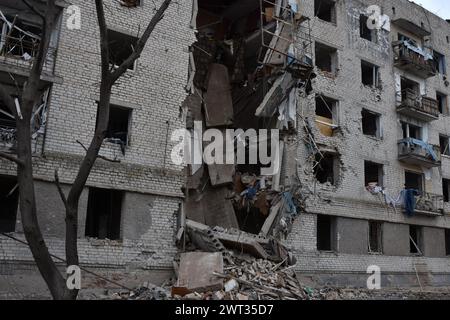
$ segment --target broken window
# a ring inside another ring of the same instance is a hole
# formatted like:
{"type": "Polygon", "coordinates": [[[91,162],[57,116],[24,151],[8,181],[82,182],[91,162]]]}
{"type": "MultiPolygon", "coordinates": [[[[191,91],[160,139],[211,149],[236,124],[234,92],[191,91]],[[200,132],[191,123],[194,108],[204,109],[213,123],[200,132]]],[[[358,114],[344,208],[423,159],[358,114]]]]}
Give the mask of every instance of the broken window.
{"type": "Polygon", "coordinates": [[[378,186],[383,186],[384,175],[383,170],[383,165],[369,161],[364,161],[364,170],[365,186],[369,186],[371,184],[375,184],[378,186]]]}
{"type": "Polygon", "coordinates": [[[423,227],[410,225],[409,227],[410,247],[410,253],[413,254],[422,254],[422,228],[423,227]]]}
{"type": "Polygon", "coordinates": [[[119,0],[119,3],[124,6],[127,7],[137,7],[141,5],[141,0],[119,0]]]}
{"type": "Polygon", "coordinates": [[[409,171],[405,171],[405,189],[414,189],[420,191],[418,192],[423,192],[424,187],[423,174],[409,171]]]}
{"type": "Polygon", "coordinates": [[[443,155],[450,156],[450,150],[449,137],[441,135],[440,134],[439,138],[441,154],[443,155]]]}
{"type": "Polygon", "coordinates": [[[331,73],[336,73],[337,69],[337,49],[316,42],[315,47],[315,64],[320,70],[331,73]]]}
{"type": "Polygon", "coordinates": [[[367,86],[379,87],[379,67],[370,63],[365,61],[361,61],[362,79],[362,83],[367,86]]]}
{"type": "MultiPolygon", "coordinates": [[[[132,110],[131,109],[114,105],[111,105],[110,108],[109,121],[107,131],[105,138],[109,142],[116,143],[122,145],[123,147],[129,145],[129,130],[132,110]]],[[[98,114],[97,117],[98,120],[98,114]]]]}
{"type": "Polygon", "coordinates": [[[363,109],[361,113],[362,117],[362,126],[363,134],[379,138],[381,137],[380,122],[380,115],[371,111],[364,109],[363,109]]]}
{"type": "MultiPolygon", "coordinates": [[[[420,87],[419,83],[403,77],[401,77],[401,95],[402,101],[406,101],[407,98],[408,100],[411,96],[416,98],[417,99],[420,95],[420,87]]],[[[415,101],[411,102],[415,104],[415,101]]]]}
{"type": "Polygon", "coordinates": [[[18,201],[19,195],[18,190],[17,179],[10,177],[0,176],[0,232],[14,232],[15,230],[17,209],[18,207],[18,201]]]}
{"type": "Polygon", "coordinates": [[[415,40],[410,38],[410,37],[403,35],[405,34],[398,33],[398,40],[400,41],[404,41],[408,42],[414,46],[416,47],[420,47],[419,46],[415,40]]]}
{"type": "Polygon", "coordinates": [[[337,127],[337,104],[338,104],[337,100],[320,95],[317,95],[315,99],[316,111],[315,110],[316,116],[316,122],[317,126],[322,134],[326,136],[332,136],[334,131],[337,127]]]}
{"type": "Polygon", "coordinates": [[[445,242],[446,254],[447,256],[450,255],[450,229],[445,229],[445,242]]]}
{"type": "Polygon", "coordinates": [[[369,221],[369,252],[372,253],[382,253],[382,223],[377,221],[369,221]]]}
{"type": "Polygon", "coordinates": [[[322,20],[333,23],[336,23],[336,5],[334,0],[315,0],[314,3],[314,12],[317,17],[322,20]]]}
{"type": "Polygon", "coordinates": [[[8,107],[4,105],[2,101],[0,101],[0,143],[11,144],[13,144],[15,140],[16,134],[16,122],[14,117],[11,113],[8,107]]]}
{"type": "Polygon", "coordinates": [[[339,165],[339,159],[337,155],[333,153],[329,152],[322,152],[322,156],[318,153],[316,156],[316,161],[314,167],[314,175],[318,182],[322,184],[329,183],[332,185],[336,185],[338,177],[339,165]]]}
{"type": "Polygon", "coordinates": [[[362,14],[361,16],[360,14],[360,37],[369,41],[376,42],[377,42],[376,26],[375,25],[376,21],[372,19],[373,27],[374,28],[369,28],[368,25],[368,20],[369,22],[368,16],[362,14]]]}
{"type": "Polygon", "coordinates": [[[409,138],[420,140],[422,139],[422,128],[418,126],[413,125],[405,122],[401,122],[402,127],[403,137],[404,139],[409,138]]]}
{"type": "Polygon", "coordinates": [[[437,70],[441,75],[446,75],[446,60],[444,55],[438,52],[434,51],[433,55],[437,70]]]}
{"type": "MultiPolygon", "coordinates": [[[[110,59],[110,63],[116,67],[121,65],[133,52],[137,42],[138,38],[133,36],[122,33],[108,29],[108,42],[110,59]]],[[[129,67],[129,70],[134,70],[136,65],[136,61],[132,66],[129,67]]]]}
{"type": "Polygon", "coordinates": [[[436,99],[438,102],[439,113],[446,115],[448,114],[448,104],[447,95],[437,92],[436,95],[436,99]]]}
{"type": "Polygon", "coordinates": [[[92,237],[101,239],[120,240],[120,228],[123,191],[95,188],[89,188],[87,215],[85,234],[88,237],[92,237]]]}
{"type": "Polygon", "coordinates": [[[450,180],[448,179],[443,179],[442,182],[443,188],[443,192],[444,202],[450,202],[450,180]]]}
{"type": "Polygon", "coordinates": [[[42,29],[39,25],[23,19],[18,16],[12,16],[8,14],[4,14],[0,19],[0,54],[3,55],[20,57],[25,60],[29,60],[37,55],[37,51],[39,46],[42,29]],[[2,17],[6,18],[7,22],[2,17]]]}
{"type": "Polygon", "coordinates": [[[330,216],[326,215],[317,215],[317,250],[322,251],[331,251],[335,249],[335,231],[336,233],[335,226],[335,217],[330,216]]]}

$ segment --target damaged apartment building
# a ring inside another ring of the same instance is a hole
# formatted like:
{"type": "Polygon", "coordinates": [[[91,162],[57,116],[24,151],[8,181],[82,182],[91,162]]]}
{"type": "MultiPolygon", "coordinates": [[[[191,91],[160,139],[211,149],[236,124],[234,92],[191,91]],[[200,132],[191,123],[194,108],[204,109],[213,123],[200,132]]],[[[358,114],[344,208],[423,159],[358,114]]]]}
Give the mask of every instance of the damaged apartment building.
{"type": "MultiPolygon", "coordinates": [[[[319,284],[366,286],[368,267],[375,265],[382,270],[382,286],[424,285],[449,285],[450,226],[445,216],[449,213],[449,159],[448,102],[449,84],[446,73],[450,26],[448,22],[409,1],[346,1],[342,0],[288,1],[197,1],[197,42],[191,46],[190,80],[188,87],[191,93],[184,105],[187,110],[187,128],[192,131],[193,121],[202,121],[205,128],[280,129],[280,145],[278,157],[281,167],[280,173],[269,177],[261,174],[262,164],[189,166],[182,219],[187,233],[197,248],[223,251],[222,246],[264,258],[294,264],[298,274],[319,284]],[[371,25],[373,4],[380,8],[379,23],[371,25]]],[[[234,137],[235,145],[247,142],[239,134],[234,137]]]]}
{"type": "MultiPolygon", "coordinates": [[[[382,270],[382,286],[450,285],[450,225],[446,218],[450,211],[450,111],[447,60],[450,55],[450,23],[406,0],[194,0],[173,3],[153,34],[139,60],[113,88],[109,132],[100,154],[120,162],[113,163],[98,159],[80,201],[79,244],[80,263],[130,281],[159,281],[173,273],[173,261],[179,251],[198,250],[245,254],[293,266],[297,274],[318,284],[366,286],[368,266],[376,265],[382,270]],[[278,152],[274,155],[280,170],[272,175],[263,175],[266,165],[249,159],[249,135],[238,134],[233,137],[234,147],[245,146],[246,164],[176,165],[171,162],[171,132],[182,127],[192,132],[199,121],[206,128],[226,133],[228,129],[256,132],[262,129],[279,129],[278,152]],[[372,27],[371,4],[381,8],[380,22],[372,27]]],[[[80,0],[72,1],[82,9],[84,27],[77,31],[65,28],[67,2],[61,1],[61,20],[55,29],[43,77],[42,100],[37,106],[33,120],[34,164],[39,221],[52,253],[64,256],[63,206],[54,183],[54,169],[58,169],[62,183],[70,185],[95,128],[100,74],[99,38],[94,5],[80,0]]],[[[1,1],[0,81],[14,91],[24,82],[40,36],[38,18],[18,1],[1,1]]],[[[121,64],[154,11],[152,1],[111,1],[105,1],[112,63],[121,64]]],[[[22,238],[14,165],[0,161],[0,231],[22,238]]],[[[0,235],[1,274],[9,275],[34,270],[29,248],[0,235]]],[[[0,146],[3,151],[14,152],[15,124],[5,107],[0,108],[0,146]]]]}

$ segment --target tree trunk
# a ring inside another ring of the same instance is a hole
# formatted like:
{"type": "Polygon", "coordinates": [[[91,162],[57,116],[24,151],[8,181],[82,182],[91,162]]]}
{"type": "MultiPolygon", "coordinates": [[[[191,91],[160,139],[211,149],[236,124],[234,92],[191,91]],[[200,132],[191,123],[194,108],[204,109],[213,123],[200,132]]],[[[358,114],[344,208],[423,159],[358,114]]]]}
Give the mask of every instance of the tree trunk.
{"type": "Polygon", "coordinates": [[[18,166],[18,180],[20,201],[19,205],[24,233],[35,261],[54,299],[61,299],[65,296],[66,286],[65,281],[53,260],[46,245],[39,227],[37,216],[34,185],[33,180],[32,158],[31,156],[32,152],[31,141],[30,115],[26,114],[22,120],[17,121],[17,154],[19,159],[23,162],[24,166],[18,166]]]}

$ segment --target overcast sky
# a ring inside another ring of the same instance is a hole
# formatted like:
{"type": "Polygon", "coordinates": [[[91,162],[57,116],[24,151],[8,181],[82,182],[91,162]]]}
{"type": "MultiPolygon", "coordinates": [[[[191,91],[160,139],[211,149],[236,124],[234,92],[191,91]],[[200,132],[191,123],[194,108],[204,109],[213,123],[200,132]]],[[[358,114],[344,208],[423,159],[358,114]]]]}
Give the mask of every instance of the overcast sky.
{"type": "Polygon", "coordinates": [[[445,19],[450,19],[450,1],[448,0],[414,0],[414,2],[421,5],[425,8],[441,17],[445,19]]]}

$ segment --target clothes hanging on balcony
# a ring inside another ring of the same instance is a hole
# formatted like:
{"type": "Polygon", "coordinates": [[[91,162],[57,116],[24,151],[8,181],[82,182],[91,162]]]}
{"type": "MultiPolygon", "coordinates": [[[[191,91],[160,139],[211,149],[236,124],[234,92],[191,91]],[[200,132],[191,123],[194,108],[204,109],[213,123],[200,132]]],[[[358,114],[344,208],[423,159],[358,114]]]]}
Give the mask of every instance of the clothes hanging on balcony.
{"type": "Polygon", "coordinates": [[[426,59],[424,60],[433,60],[433,56],[430,54],[426,52],[421,48],[419,47],[417,47],[407,40],[404,40],[403,43],[408,49],[421,55],[426,59]]]}
{"type": "Polygon", "coordinates": [[[405,199],[404,197],[405,202],[404,204],[405,208],[405,212],[407,216],[411,217],[413,216],[415,212],[415,208],[416,204],[415,196],[417,196],[420,194],[418,190],[414,189],[406,189],[405,192],[405,199]]]}
{"type": "Polygon", "coordinates": [[[382,193],[384,196],[386,204],[391,205],[394,209],[398,206],[400,206],[405,203],[405,196],[406,190],[402,190],[396,198],[394,198],[388,194],[387,194],[386,190],[383,190],[382,193]]]}
{"type": "Polygon", "coordinates": [[[402,141],[408,145],[413,144],[418,146],[427,151],[427,154],[431,156],[433,160],[434,161],[438,161],[439,159],[434,150],[432,145],[429,144],[421,140],[416,139],[412,138],[407,138],[402,141]]]}

